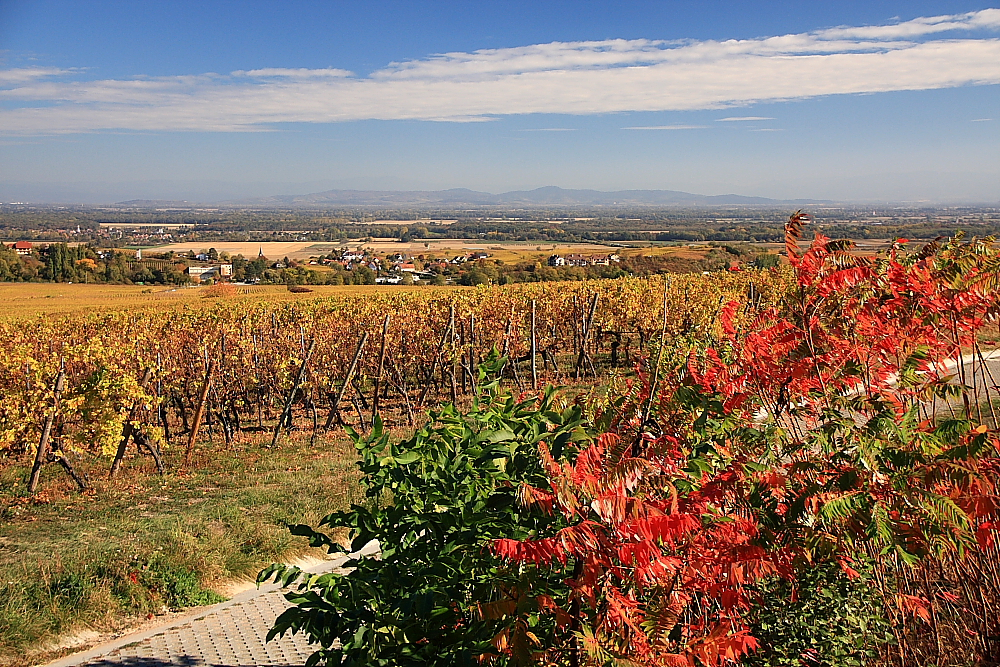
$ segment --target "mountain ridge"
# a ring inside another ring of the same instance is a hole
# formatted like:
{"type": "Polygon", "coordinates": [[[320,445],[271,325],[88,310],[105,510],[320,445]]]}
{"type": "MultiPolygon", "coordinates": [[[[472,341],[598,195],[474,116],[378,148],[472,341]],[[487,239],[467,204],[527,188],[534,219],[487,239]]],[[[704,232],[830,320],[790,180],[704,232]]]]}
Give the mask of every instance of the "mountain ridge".
{"type": "Polygon", "coordinates": [[[567,189],[556,186],[545,186],[530,190],[517,190],[496,194],[463,188],[440,190],[371,190],[335,189],[300,195],[278,195],[221,202],[226,205],[261,206],[447,206],[555,206],[559,207],[590,206],[759,206],[817,203],[828,204],[832,201],[807,199],[785,200],[735,194],[703,195],[671,190],[648,190],[640,189],[609,191],[586,189],[567,189]]]}

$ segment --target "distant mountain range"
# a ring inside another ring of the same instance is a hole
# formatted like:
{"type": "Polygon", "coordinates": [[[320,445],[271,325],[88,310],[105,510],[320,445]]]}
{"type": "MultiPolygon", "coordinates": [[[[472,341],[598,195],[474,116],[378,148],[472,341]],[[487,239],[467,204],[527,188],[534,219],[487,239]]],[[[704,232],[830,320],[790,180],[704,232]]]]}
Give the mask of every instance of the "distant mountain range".
{"type": "MultiPolygon", "coordinates": [[[[532,207],[547,206],[562,207],[600,206],[770,206],[832,203],[824,200],[782,200],[732,194],[722,195],[702,195],[670,190],[626,190],[609,192],[594,190],[564,189],[553,185],[525,191],[514,191],[497,194],[476,191],[462,188],[436,191],[333,190],[303,195],[282,195],[223,202],[223,205],[236,206],[281,207],[355,206],[374,207],[414,207],[507,206],[532,207]]],[[[146,200],[145,206],[163,205],[146,200]]],[[[122,202],[123,205],[135,205],[134,202],[122,202]]]]}

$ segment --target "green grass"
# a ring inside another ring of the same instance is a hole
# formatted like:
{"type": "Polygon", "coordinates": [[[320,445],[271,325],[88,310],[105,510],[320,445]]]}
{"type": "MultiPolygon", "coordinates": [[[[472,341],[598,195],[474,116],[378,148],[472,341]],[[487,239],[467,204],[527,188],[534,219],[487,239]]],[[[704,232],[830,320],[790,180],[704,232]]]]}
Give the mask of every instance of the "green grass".
{"type": "Polygon", "coordinates": [[[104,461],[87,466],[93,489],[81,495],[56,465],[47,465],[40,493],[29,499],[24,493],[25,465],[8,465],[0,470],[0,664],[27,665],[58,655],[39,649],[61,635],[84,629],[103,631],[119,628],[140,617],[223,600],[217,591],[226,580],[254,576],[263,565],[299,556],[310,550],[303,539],[289,535],[285,525],[299,523],[316,524],[321,517],[362,497],[353,465],[354,449],[345,436],[339,436],[310,448],[307,442],[290,442],[269,451],[250,441],[231,450],[200,450],[188,471],[179,471],[179,450],[168,455],[168,474],[159,477],[147,461],[129,460],[118,481],[107,482],[104,461]]]}

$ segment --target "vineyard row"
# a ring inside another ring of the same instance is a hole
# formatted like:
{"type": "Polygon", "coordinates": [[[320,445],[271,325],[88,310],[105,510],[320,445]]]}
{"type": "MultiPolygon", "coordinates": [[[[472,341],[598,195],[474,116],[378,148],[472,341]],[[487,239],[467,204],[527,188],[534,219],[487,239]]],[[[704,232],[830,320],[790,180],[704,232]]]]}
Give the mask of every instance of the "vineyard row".
{"type": "Polygon", "coordinates": [[[34,487],[42,464],[60,463],[84,485],[72,462],[82,460],[117,471],[131,443],[162,466],[160,448],[170,445],[192,449],[205,434],[228,444],[242,430],[266,431],[273,445],[282,431],[298,424],[316,433],[339,425],[366,426],[377,412],[413,423],[420,410],[443,400],[455,401],[475,388],[478,364],[494,350],[510,359],[505,376],[521,389],[603,375],[616,368],[627,368],[662,336],[713,336],[721,303],[733,300],[747,303],[747,313],[781,298],[788,281],[780,272],[749,272],[490,287],[459,291],[437,291],[338,296],[291,303],[272,303],[248,297],[164,312],[112,312],[0,324],[0,450],[8,461],[35,459],[34,487]]]}

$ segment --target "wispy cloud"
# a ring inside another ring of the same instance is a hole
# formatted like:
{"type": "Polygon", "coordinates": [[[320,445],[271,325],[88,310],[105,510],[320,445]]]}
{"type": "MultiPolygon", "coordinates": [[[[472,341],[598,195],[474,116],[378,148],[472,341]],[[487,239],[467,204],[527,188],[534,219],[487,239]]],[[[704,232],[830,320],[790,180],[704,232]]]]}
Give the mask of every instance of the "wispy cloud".
{"type": "Polygon", "coordinates": [[[550,127],[552,128],[530,128],[518,130],[524,132],[571,132],[576,131],[576,128],[550,127]]]}
{"type": "Polygon", "coordinates": [[[979,119],[974,119],[970,122],[987,122],[995,120],[992,118],[977,118],[979,119]]]}
{"type": "Polygon", "coordinates": [[[322,69],[294,68],[295,69],[283,68],[266,68],[246,71],[237,71],[233,72],[233,76],[245,76],[259,78],[281,78],[300,79],[331,78],[341,78],[351,76],[352,72],[346,70],[330,68],[322,69]]]}
{"type": "Polygon", "coordinates": [[[624,130],[664,130],[668,131],[673,130],[682,130],[705,129],[709,126],[699,125],[686,125],[678,124],[676,125],[642,126],[633,126],[621,128],[624,130]]]}
{"type": "Polygon", "coordinates": [[[55,68],[49,68],[33,67],[31,68],[15,68],[4,70],[0,70],[0,86],[7,86],[24,84],[41,79],[73,73],[76,70],[71,70],[55,68]]]}
{"type": "MultiPolygon", "coordinates": [[[[33,68],[0,70],[0,132],[11,134],[51,134],[116,130],[259,131],[283,123],[327,123],[368,119],[476,122],[514,114],[590,114],[731,108],[751,104],[829,95],[931,89],[1000,83],[1000,9],[923,18],[877,26],[844,26],[811,32],[748,40],[700,41],[615,40],[546,44],[435,55],[424,59],[392,64],[365,77],[342,70],[268,68],[230,73],[87,80],[85,70],[33,68]]],[[[724,120],[772,120],[764,117],[732,117],[724,120]]],[[[660,129],[697,129],[693,126],[654,126],[660,129]]]]}
{"type": "Polygon", "coordinates": [[[728,117],[724,118],[716,119],[717,122],[740,122],[759,121],[763,121],[774,120],[774,117],[750,116],[740,116],[738,117],[728,117]]]}

